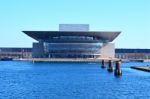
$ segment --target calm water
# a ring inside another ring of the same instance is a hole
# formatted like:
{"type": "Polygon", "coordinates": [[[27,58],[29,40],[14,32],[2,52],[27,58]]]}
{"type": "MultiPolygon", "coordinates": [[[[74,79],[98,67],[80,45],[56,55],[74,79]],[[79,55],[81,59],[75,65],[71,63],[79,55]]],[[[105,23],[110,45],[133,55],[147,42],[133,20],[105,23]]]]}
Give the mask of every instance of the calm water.
{"type": "Polygon", "coordinates": [[[99,64],[89,64],[81,63],[83,64],[71,63],[41,63],[19,62],[2,62],[1,60],[0,65],[0,99],[23,99],[77,99],[127,99],[125,98],[132,99],[146,99],[150,98],[150,73],[134,70],[129,68],[129,66],[137,66],[150,64],[150,63],[126,63],[122,64],[122,66],[123,76],[119,78],[114,77],[114,73],[108,73],[106,69],[102,69],[99,64]]]}

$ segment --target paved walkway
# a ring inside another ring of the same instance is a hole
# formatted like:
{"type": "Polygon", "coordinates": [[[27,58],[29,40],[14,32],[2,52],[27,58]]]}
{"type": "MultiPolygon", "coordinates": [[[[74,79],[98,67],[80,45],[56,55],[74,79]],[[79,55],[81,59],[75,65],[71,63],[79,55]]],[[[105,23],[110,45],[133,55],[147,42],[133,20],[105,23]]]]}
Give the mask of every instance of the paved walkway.
{"type": "Polygon", "coordinates": [[[98,63],[102,61],[103,60],[105,60],[107,62],[109,60],[116,61],[120,60],[116,58],[98,58],[94,59],[90,58],[84,58],[86,59],[82,58],[28,58],[26,59],[18,59],[16,60],[25,61],[39,62],[80,62],[78,63],[83,62],[92,62],[96,63],[94,62],[98,63]]]}

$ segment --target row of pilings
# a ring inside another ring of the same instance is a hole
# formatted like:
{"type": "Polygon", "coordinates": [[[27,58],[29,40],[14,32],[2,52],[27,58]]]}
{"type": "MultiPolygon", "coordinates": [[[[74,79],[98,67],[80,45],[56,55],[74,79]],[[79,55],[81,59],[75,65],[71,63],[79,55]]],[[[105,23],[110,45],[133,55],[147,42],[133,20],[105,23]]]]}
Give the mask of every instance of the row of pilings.
{"type": "Polygon", "coordinates": [[[108,60],[107,62],[104,60],[102,60],[101,63],[101,68],[106,68],[106,63],[108,63],[107,71],[109,72],[113,72],[114,70],[114,75],[117,76],[122,76],[121,63],[121,61],[119,60],[113,62],[112,60],[108,60]],[[115,68],[113,70],[113,63],[115,63],[115,68]]]}

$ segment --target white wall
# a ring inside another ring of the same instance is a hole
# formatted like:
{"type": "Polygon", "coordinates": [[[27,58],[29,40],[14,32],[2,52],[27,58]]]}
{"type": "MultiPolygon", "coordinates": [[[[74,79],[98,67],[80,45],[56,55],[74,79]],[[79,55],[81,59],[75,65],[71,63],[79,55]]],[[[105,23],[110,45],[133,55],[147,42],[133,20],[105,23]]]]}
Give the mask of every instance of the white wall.
{"type": "Polygon", "coordinates": [[[114,58],[115,56],[115,44],[113,43],[104,43],[101,49],[101,57],[102,57],[106,58],[104,57],[109,58],[107,57],[114,58]]]}

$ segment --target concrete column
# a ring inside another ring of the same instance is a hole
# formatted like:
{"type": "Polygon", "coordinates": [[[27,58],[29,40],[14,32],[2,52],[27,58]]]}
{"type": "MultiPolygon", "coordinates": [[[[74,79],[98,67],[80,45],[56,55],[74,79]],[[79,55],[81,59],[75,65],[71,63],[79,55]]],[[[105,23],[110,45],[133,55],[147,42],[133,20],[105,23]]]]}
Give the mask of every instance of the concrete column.
{"type": "Polygon", "coordinates": [[[121,62],[120,61],[116,61],[116,63],[114,75],[117,76],[121,76],[122,75],[121,66],[121,62]]]}
{"type": "Polygon", "coordinates": [[[108,70],[107,68],[108,72],[113,72],[113,70],[112,61],[110,59],[108,62],[108,70]]]}
{"type": "Polygon", "coordinates": [[[103,59],[102,62],[101,67],[104,68],[105,68],[105,61],[103,59]]]}

